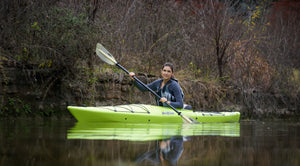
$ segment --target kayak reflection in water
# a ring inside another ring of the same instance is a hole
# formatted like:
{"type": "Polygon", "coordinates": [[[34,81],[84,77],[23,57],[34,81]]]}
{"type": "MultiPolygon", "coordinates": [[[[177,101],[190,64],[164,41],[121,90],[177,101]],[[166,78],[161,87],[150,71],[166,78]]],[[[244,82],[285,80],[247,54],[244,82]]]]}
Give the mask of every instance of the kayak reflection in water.
{"type": "Polygon", "coordinates": [[[153,163],[154,164],[160,164],[163,166],[173,166],[177,165],[178,159],[180,158],[183,151],[183,137],[181,136],[174,136],[170,139],[164,140],[158,140],[156,145],[155,149],[150,151],[143,154],[139,157],[137,158],[136,162],[140,163],[144,161],[149,161],[153,163]]]}

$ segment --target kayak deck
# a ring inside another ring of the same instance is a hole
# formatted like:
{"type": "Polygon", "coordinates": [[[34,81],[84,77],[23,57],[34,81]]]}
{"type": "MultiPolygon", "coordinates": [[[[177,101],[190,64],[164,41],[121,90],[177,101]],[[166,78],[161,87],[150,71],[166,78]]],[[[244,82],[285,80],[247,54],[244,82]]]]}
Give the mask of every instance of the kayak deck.
{"type": "MultiPolygon", "coordinates": [[[[149,123],[182,123],[183,121],[181,117],[175,111],[168,107],[163,107],[151,105],[137,104],[130,104],[128,105],[110,106],[92,107],[88,107],[68,106],[68,109],[72,114],[78,121],[93,122],[127,122],[132,123],[130,122],[149,123]]],[[[177,109],[184,115],[190,117],[200,122],[238,122],[240,117],[240,112],[201,112],[182,109],[177,109]]]]}

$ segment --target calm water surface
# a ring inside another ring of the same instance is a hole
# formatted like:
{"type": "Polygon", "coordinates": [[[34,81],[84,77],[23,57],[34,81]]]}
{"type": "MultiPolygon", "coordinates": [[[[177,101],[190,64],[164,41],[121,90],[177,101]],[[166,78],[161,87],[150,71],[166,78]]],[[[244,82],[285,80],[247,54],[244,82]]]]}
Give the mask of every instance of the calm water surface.
{"type": "Polygon", "coordinates": [[[6,119],[0,119],[0,166],[15,165],[64,165],[81,166],[86,165],[90,166],[97,165],[161,165],[161,163],[165,163],[173,165],[191,165],[214,166],[218,165],[231,166],[238,166],[242,165],[251,166],[300,166],[300,123],[293,121],[241,121],[240,123],[228,124],[229,123],[188,125],[176,124],[133,124],[111,123],[96,123],[90,124],[78,123],[74,120],[43,120],[21,119],[16,120],[6,119]]]}

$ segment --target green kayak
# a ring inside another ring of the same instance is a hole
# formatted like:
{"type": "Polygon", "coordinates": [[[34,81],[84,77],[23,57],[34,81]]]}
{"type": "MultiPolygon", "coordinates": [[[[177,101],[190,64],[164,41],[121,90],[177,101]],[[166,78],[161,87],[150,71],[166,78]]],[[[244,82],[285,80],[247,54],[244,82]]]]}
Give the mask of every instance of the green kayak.
{"type": "MultiPolygon", "coordinates": [[[[68,106],[68,109],[75,118],[80,122],[115,122],[138,123],[182,123],[183,121],[181,117],[175,111],[170,108],[150,105],[138,104],[132,104],[128,105],[111,106],[91,107],[68,106]]],[[[239,112],[206,112],[194,111],[182,109],[177,109],[184,115],[193,118],[199,122],[239,122],[240,114],[239,112]]]]}

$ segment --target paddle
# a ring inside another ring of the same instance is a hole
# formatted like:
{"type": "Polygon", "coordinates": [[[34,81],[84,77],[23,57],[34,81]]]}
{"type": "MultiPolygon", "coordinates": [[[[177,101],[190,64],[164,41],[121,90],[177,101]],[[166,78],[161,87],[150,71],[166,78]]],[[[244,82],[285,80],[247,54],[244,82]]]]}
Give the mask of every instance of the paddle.
{"type": "MultiPolygon", "coordinates": [[[[111,53],[104,48],[104,46],[97,42],[96,51],[97,56],[105,62],[111,65],[115,65],[122,69],[124,71],[128,74],[129,74],[129,71],[119,64],[111,54],[111,53]]],[[[166,102],[164,103],[166,104],[174,110],[178,115],[182,117],[185,122],[192,123],[199,123],[199,122],[192,118],[181,114],[181,112],[177,110],[173,106],[166,102]]],[[[137,77],[133,76],[134,79],[140,84],[148,90],[154,95],[159,98],[161,98],[161,96],[160,96],[150,88],[138,79],[137,77]]]]}

